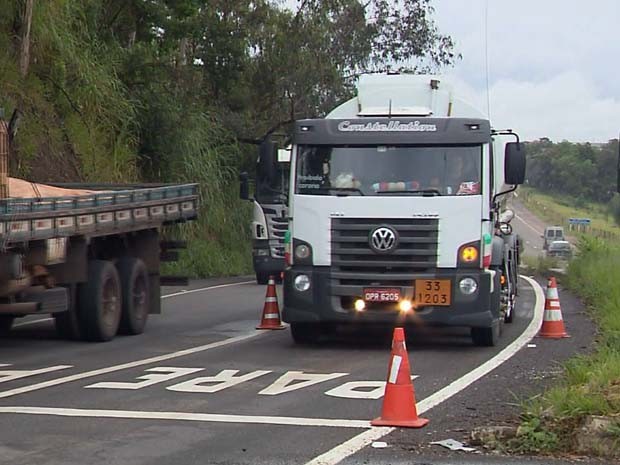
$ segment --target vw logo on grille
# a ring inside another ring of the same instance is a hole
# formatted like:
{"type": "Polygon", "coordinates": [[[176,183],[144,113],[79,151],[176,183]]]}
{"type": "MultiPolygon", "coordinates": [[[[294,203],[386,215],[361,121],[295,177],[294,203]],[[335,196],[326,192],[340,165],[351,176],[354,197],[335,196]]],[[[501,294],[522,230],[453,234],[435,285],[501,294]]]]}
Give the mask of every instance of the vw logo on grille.
{"type": "Polygon", "coordinates": [[[390,252],[396,247],[398,238],[396,232],[392,229],[388,227],[384,226],[380,226],[371,232],[369,242],[371,248],[376,252],[390,252]]]}

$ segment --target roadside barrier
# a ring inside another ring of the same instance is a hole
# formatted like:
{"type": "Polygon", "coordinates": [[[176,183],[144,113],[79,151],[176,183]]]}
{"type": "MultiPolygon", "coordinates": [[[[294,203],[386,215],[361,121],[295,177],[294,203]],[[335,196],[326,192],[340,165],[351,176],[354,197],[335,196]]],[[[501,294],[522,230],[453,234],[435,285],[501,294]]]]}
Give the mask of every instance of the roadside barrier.
{"type": "Polygon", "coordinates": [[[394,328],[391,355],[388,371],[381,416],[371,421],[372,426],[389,426],[419,428],[425,426],[430,420],[418,417],[414,389],[411,376],[403,328],[394,328]]]}
{"type": "Polygon", "coordinates": [[[285,328],[281,321],[276,291],[275,280],[273,276],[270,276],[268,282],[266,296],[260,324],[255,329],[259,329],[279,330],[285,328]]]}
{"type": "Polygon", "coordinates": [[[546,294],[543,321],[541,329],[539,333],[539,337],[557,339],[571,337],[566,333],[563,321],[557,285],[555,277],[550,277],[548,280],[546,294]]]}

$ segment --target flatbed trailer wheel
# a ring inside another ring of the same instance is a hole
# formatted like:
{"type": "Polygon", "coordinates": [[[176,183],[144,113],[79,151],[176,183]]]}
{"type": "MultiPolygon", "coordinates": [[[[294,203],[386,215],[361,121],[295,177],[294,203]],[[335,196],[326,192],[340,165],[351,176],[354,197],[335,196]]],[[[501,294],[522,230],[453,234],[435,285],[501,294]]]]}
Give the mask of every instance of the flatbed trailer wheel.
{"type": "Polygon", "coordinates": [[[69,295],[69,309],[65,312],[55,313],[53,314],[56,331],[61,338],[72,340],[80,340],[82,337],[80,329],[80,323],[78,317],[77,294],[77,284],[72,284],[66,287],[69,295]]]}
{"type": "Polygon", "coordinates": [[[117,333],[121,317],[122,296],[120,279],[115,267],[110,261],[96,260],[91,260],[88,267],[88,281],[79,285],[78,290],[79,314],[80,328],[84,339],[88,341],[106,342],[112,339],[117,333]]]}
{"type": "Polygon", "coordinates": [[[122,294],[122,311],[119,332],[123,334],[137,335],[143,332],[147,321],[150,305],[150,300],[149,277],[146,267],[143,261],[137,258],[130,257],[119,260],[116,265],[120,279],[122,294]]]}

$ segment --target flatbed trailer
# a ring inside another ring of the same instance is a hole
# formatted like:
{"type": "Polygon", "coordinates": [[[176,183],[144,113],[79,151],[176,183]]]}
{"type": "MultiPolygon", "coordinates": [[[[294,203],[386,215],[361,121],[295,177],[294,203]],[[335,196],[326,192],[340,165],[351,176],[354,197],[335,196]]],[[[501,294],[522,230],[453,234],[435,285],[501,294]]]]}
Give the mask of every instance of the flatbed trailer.
{"type": "Polygon", "coordinates": [[[160,262],[177,260],[177,249],[185,247],[182,242],[161,240],[161,231],[164,226],[196,219],[198,206],[198,186],[194,184],[152,185],[120,185],[56,184],[57,187],[87,189],[90,193],[83,195],[35,198],[7,198],[0,200],[0,326],[3,331],[9,331],[15,318],[33,314],[53,314],[58,332],[65,338],[107,342],[118,333],[137,334],[142,333],[149,313],[160,313],[160,284],[178,284],[180,280],[160,276],[160,262]]]}

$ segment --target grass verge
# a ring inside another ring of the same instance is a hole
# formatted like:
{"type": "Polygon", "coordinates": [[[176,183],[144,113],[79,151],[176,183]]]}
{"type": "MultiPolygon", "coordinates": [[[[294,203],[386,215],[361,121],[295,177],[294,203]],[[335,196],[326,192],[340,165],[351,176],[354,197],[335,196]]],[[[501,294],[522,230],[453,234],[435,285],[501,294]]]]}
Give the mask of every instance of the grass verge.
{"type": "Polygon", "coordinates": [[[564,282],[571,291],[583,298],[600,329],[596,346],[591,354],[578,356],[566,363],[563,377],[559,384],[538,397],[530,400],[524,406],[523,420],[517,437],[505,444],[510,451],[525,453],[579,453],[603,455],[609,457],[620,457],[620,285],[620,246],[597,238],[582,237],[578,245],[579,253],[569,266],[567,275],[564,282]],[[605,416],[610,420],[608,426],[593,440],[584,445],[582,428],[588,417],[593,415],[605,416]]]}

